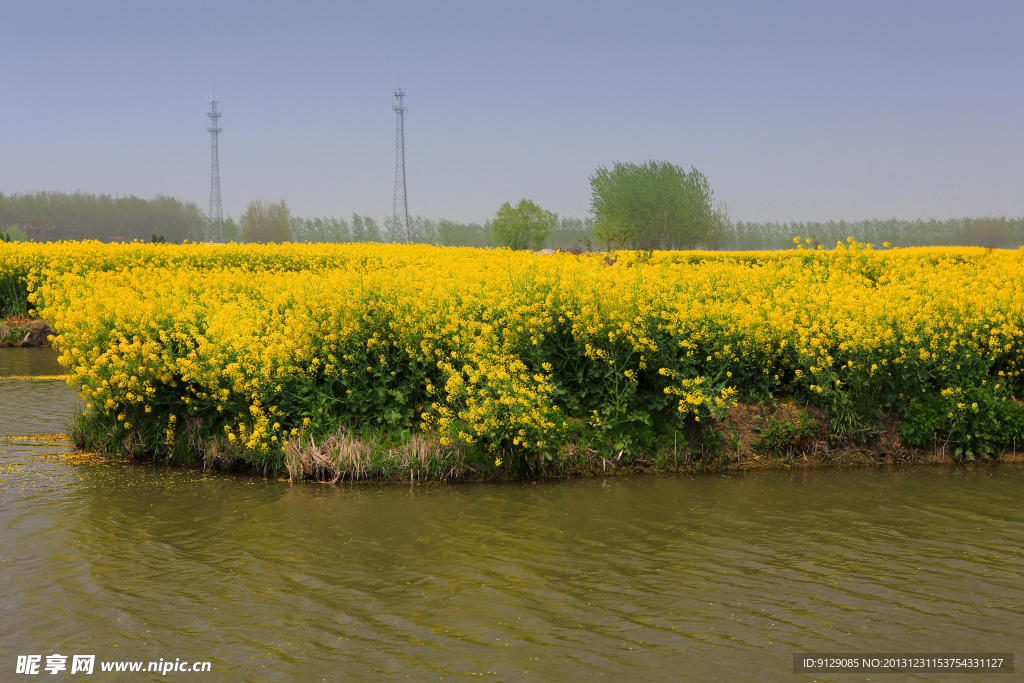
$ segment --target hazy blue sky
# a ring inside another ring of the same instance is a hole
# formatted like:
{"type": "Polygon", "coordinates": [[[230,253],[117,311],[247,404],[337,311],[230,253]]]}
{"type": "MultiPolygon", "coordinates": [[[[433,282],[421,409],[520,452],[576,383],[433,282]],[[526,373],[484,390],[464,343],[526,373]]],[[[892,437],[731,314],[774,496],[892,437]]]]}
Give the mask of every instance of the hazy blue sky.
{"type": "Polygon", "coordinates": [[[482,222],[503,202],[527,197],[562,215],[584,217],[590,205],[589,175],[600,165],[657,158],[701,170],[738,220],[799,220],[1024,215],[1024,2],[601,3],[597,2],[342,3],[170,2],[0,2],[0,192],[66,190],[150,197],[160,192],[209,206],[208,96],[215,83],[223,111],[220,153],[224,209],[237,217],[251,198],[286,199],[294,215],[387,214],[391,209],[394,168],[393,89],[407,89],[406,142],[410,213],[482,222]]]}

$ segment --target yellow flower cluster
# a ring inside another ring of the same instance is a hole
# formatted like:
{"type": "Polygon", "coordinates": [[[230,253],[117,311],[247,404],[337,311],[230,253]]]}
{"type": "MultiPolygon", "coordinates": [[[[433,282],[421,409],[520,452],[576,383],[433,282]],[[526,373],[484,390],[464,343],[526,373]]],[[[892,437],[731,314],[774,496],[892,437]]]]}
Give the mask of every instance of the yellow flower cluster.
{"type": "Polygon", "coordinates": [[[881,406],[996,379],[1010,392],[1020,384],[1024,328],[1024,252],[940,248],[876,251],[854,243],[833,250],[735,253],[694,252],[616,253],[613,258],[408,245],[113,245],[67,243],[0,245],[0,278],[19,269],[41,316],[52,324],[71,380],[97,410],[137,429],[152,428],[165,448],[190,423],[208,437],[229,440],[244,452],[277,453],[287,435],[341,424],[421,427],[439,432],[442,438],[498,449],[543,451],[554,447],[569,417],[609,429],[649,414],[670,415],[677,421],[705,419],[743,397],[790,393],[825,403],[852,395],[870,395],[881,406]]]}

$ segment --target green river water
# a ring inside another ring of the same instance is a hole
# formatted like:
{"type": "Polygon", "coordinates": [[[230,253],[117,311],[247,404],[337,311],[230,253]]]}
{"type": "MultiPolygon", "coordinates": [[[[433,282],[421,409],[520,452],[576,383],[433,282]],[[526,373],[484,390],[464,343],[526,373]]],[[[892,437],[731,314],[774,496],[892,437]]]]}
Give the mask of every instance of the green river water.
{"type": "MultiPolygon", "coordinates": [[[[0,438],[0,680],[35,680],[15,673],[17,655],[96,655],[96,679],[269,681],[358,679],[615,680],[1011,680],[1019,674],[843,674],[824,676],[792,673],[794,652],[1015,652],[1024,633],[1024,469],[1014,465],[784,471],[669,477],[633,477],[512,483],[398,486],[293,484],[272,479],[126,464],[71,465],[54,456],[66,447],[0,438]],[[155,661],[211,661],[211,673],[120,674],[99,672],[100,661],[155,661]]],[[[60,432],[77,396],[60,380],[0,379],[0,436],[60,432]]],[[[52,350],[0,348],[0,376],[59,373],[52,350]]]]}

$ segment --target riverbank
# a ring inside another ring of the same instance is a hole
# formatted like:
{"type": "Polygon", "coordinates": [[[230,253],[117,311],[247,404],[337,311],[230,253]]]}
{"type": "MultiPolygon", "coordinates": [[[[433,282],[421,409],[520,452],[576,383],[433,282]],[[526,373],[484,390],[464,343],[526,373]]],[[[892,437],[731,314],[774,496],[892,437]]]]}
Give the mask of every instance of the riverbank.
{"type": "Polygon", "coordinates": [[[0,347],[47,347],[51,346],[50,337],[55,333],[47,322],[23,316],[12,316],[0,322],[0,347]]]}
{"type": "MultiPolygon", "coordinates": [[[[176,449],[177,458],[158,457],[157,449],[145,444],[140,432],[125,432],[117,422],[82,413],[73,420],[68,438],[76,446],[75,458],[95,454],[223,472],[248,472],[297,481],[328,482],[431,483],[580,478],[627,475],[654,475],[763,470],[835,469],[882,466],[952,464],[964,465],[971,461],[956,452],[956,442],[936,441],[932,449],[911,448],[902,438],[899,418],[894,410],[880,417],[873,430],[855,440],[831,434],[823,414],[812,407],[801,407],[788,400],[736,404],[719,420],[712,420],[700,428],[651,436],[636,434],[629,449],[577,420],[570,440],[549,452],[525,458],[509,450],[490,452],[467,445],[445,442],[436,434],[394,430],[366,429],[360,435],[342,427],[322,438],[299,434],[285,441],[283,459],[276,465],[254,465],[229,439],[203,438],[197,421],[186,425],[181,435],[187,449],[176,449]]],[[[1013,448],[974,462],[1024,463],[1024,454],[1013,448]]]]}
{"type": "MultiPolygon", "coordinates": [[[[821,412],[785,400],[736,405],[720,420],[711,420],[704,428],[660,434],[661,440],[627,450],[579,422],[575,441],[563,443],[557,450],[517,464],[510,454],[471,453],[471,449],[443,447],[436,436],[416,436],[404,445],[383,449],[376,439],[364,441],[342,431],[319,443],[297,439],[287,441],[285,459],[289,479],[324,481],[435,481],[586,477],[628,474],[661,474],[757,470],[806,469],[966,463],[956,452],[956,443],[937,442],[932,450],[912,448],[901,440],[899,417],[893,412],[882,417],[872,431],[857,442],[831,434],[821,412]]],[[[985,459],[990,462],[1024,462],[1024,455],[1014,450],[985,459]]],[[[213,467],[232,461],[226,453],[214,453],[213,467]]]]}

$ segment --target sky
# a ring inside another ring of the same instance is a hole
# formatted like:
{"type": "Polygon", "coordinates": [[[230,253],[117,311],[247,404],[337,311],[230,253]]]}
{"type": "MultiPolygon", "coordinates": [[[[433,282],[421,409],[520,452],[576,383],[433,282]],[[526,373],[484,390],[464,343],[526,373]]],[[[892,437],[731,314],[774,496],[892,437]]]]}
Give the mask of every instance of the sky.
{"type": "Polygon", "coordinates": [[[347,216],[354,212],[382,218],[392,210],[395,169],[394,89],[406,90],[405,141],[409,213],[434,218],[483,222],[503,203],[528,198],[564,217],[588,216],[594,169],[620,162],[666,161],[702,172],[735,221],[807,221],[1024,215],[1024,3],[1018,2],[545,2],[167,2],[37,2],[0,0],[0,193],[53,190],[151,197],[161,193],[209,207],[210,169],[209,98],[214,89],[221,102],[220,167],[224,213],[238,217],[252,199],[285,200],[294,216],[347,216]]]}

